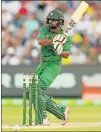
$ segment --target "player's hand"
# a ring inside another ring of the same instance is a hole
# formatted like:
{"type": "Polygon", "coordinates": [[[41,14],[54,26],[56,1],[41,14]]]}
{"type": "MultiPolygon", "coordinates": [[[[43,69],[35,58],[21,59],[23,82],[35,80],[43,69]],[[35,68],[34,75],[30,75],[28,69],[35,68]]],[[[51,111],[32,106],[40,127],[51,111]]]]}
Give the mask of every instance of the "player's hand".
{"type": "Polygon", "coordinates": [[[53,43],[57,41],[61,42],[63,45],[67,40],[67,35],[65,34],[59,34],[55,35],[55,37],[53,39],[53,43]]]}
{"type": "Polygon", "coordinates": [[[62,53],[63,49],[63,44],[61,42],[57,41],[55,42],[53,42],[53,47],[56,54],[59,55],[62,53]]]}

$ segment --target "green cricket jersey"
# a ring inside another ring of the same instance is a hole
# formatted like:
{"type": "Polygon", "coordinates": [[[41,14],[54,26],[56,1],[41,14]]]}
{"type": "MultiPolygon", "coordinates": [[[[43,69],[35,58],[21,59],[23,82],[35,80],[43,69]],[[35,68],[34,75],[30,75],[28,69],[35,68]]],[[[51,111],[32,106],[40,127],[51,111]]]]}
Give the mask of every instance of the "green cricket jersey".
{"type": "MultiPolygon", "coordinates": [[[[53,45],[48,45],[50,46],[41,46],[41,57],[43,61],[47,61],[52,62],[53,61],[57,61],[61,62],[62,57],[61,56],[56,54],[53,49],[53,45]]],[[[60,34],[64,33],[63,32],[62,28],[60,26],[60,31],[56,33],[55,33],[50,30],[48,25],[44,25],[46,26],[42,26],[39,31],[39,33],[37,39],[47,39],[45,38],[49,39],[53,39],[55,35],[60,34]]],[[[71,52],[71,49],[72,41],[70,36],[69,35],[67,41],[63,46],[63,51],[66,51],[71,52]]]]}

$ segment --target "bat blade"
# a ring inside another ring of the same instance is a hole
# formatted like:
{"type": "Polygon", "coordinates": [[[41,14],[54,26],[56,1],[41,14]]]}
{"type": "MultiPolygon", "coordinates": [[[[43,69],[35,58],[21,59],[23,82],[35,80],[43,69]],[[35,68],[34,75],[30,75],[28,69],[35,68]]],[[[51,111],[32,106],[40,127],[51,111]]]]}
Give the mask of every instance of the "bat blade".
{"type": "Polygon", "coordinates": [[[69,33],[72,29],[78,22],[87,9],[89,5],[84,1],[82,1],[79,6],[73,14],[70,20],[69,21],[69,22],[66,28],[65,27],[65,32],[68,32],[69,33]]]}
{"type": "Polygon", "coordinates": [[[89,5],[84,1],[82,1],[78,8],[76,10],[73,14],[71,18],[71,19],[75,21],[76,24],[80,19],[84,13],[87,9],[89,5]]]}

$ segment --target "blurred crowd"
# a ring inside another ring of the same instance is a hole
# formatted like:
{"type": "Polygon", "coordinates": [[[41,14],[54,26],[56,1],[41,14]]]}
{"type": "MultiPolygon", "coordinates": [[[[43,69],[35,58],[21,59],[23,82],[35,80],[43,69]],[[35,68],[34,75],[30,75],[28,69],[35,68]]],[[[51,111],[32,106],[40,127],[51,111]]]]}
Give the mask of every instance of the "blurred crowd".
{"type": "MultiPolygon", "coordinates": [[[[63,11],[65,19],[65,23],[67,23],[73,13],[79,5],[81,1],[26,1],[23,0],[19,1],[13,1],[3,0],[2,3],[2,54],[1,52],[2,60],[2,65],[17,65],[26,64],[24,65],[36,64],[40,62],[40,46],[38,45],[37,38],[38,31],[42,25],[43,26],[46,22],[46,17],[49,12],[54,9],[58,9],[62,11],[63,11]]],[[[73,43],[73,45],[70,57],[67,59],[63,59],[62,62],[63,66],[65,64],[101,64],[101,2],[99,1],[88,1],[89,7],[84,15],[80,21],[76,26],[71,32],[72,39],[73,43]]]]}

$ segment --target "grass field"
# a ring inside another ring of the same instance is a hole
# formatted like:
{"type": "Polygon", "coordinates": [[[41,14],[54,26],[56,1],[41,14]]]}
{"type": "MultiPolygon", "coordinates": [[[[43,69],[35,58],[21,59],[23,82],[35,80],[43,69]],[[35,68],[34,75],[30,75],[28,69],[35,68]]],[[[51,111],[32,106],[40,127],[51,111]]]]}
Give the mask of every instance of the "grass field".
{"type": "MultiPolygon", "coordinates": [[[[70,106],[70,118],[68,124],[68,126],[64,126],[58,125],[57,127],[57,122],[59,125],[60,121],[57,118],[49,113],[48,114],[48,115],[50,122],[56,124],[46,127],[28,127],[18,127],[20,128],[19,131],[101,131],[101,106],[70,106]]],[[[2,108],[2,131],[13,131],[14,125],[15,124],[21,125],[22,123],[22,106],[20,105],[3,105],[2,108]]],[[[28,116],[28,109],[27,111],[27,118],[28,116]]],[[[33,110],[33,114],[34,116],[34,112],[33,110]]],[[[33,119],[34,121],[34,117],[33,115],[33,119]]]]}

